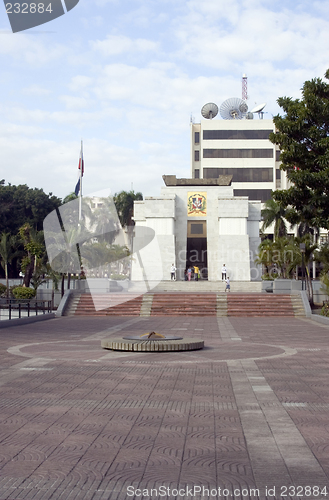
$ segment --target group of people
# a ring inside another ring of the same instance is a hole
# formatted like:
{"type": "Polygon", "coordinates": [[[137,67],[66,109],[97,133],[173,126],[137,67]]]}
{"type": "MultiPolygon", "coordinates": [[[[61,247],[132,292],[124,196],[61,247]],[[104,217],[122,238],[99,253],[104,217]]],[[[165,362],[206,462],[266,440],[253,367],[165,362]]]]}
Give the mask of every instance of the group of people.
{"type": "MultiPolygon", "coordinates": [[[[185,277],[185,281],[191,281],[192,277],[192,273],[193,273],[193,277],[195,281],[198,281],[200,277],[200,271],[198,266],[193,266],[189,265],[185,270],[184,273],[185,277]]],[[[229,276],[227,276],[227,269],[225,264],[223,264],[221,274],[222,272],[222,281],[225,281],[226,285],[225,290],[225,292],[230,292],[230,283],[229,276]]],[[[171,280],[175,281],[176,279],[176,268],[174,264],[172,264],[171,269],[171,280]]]]}
{"type": "MultiPolygon", "coordinates": [[[[200,277],[200,272],[199,267],[195,265],[196,266],[189,266],[184,270],[185,281],[191,281],[193,274],[193,280],[198,281],[201,276],[200,277]]],[[[171,280],[176,280],[176,267],[172,263],[171,270],[171,280]]]]}

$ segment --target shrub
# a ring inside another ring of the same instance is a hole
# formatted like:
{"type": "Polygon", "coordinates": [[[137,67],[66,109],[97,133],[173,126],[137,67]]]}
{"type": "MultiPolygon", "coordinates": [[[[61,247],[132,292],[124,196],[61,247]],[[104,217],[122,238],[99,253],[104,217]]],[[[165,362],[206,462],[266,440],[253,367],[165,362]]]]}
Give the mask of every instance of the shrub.
{"type": "Polygon", "coordinates": [[[272,281],[277,278],[279,277],[278,273],[272,272],[268,273],[266,273],[261,276],[262,281],[263,280],[272,281]]]}
{"type": "Polygon", "coordinates": [[[34,289],[20,286],[18,286],[13,289],[12,288],[12,293],[15,299],[31,299],[36,296],[36,292],[34,289]]]}
{"type": "Polygon", "coordinates": [[[326,303],[325,301],[321,310],[321,315],[328,317],[329,317],[329,303],[327,300],[326,303]]]}
{"type": "Polygon", "coordinates": [[[329,296],[329,276],[327,273],[321,276],[321,286],[320,291],[326,295],[329,296]]]}
{"type": "Polygon", "coordinates": [[[111,279],[119,281],[122,280],[126,280],[127,278],[127,276],[122,274],[111,274],[111,279]]]}
{"type": "Polygon", "coordinates": [[[6,292],[7,288],[6,286],[0,283],[0,297],[2,297],[6,296],[6,292]]]}

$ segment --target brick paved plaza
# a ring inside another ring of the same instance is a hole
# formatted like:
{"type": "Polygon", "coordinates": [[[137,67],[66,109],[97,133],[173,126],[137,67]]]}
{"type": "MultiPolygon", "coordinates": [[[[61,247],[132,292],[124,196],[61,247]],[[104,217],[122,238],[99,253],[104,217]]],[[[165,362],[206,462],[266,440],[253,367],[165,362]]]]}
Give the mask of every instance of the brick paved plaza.
{"type": "Polygon", "coordinates": [[[304,319],[273,317],[263,318],[172,317],[168,318],[65,317],[33,324],[1,329],[0,428],[0,500],[89,500],[153,498],[174,499],[281,499],[325,499],[329,494],[329,327],[304,319]],[[140,334],[152,331],[204,338],[206,348],[200,351],[169,353],[135,353],[107,351],[100,348],[101,339],[128,334],[140,334]]]}

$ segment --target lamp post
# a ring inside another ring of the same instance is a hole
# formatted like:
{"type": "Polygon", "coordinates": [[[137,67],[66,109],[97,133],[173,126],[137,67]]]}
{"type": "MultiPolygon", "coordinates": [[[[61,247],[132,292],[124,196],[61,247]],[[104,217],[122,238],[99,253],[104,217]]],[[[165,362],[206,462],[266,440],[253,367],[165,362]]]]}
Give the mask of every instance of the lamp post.
{"type": "MultiPolygon", "coordinates": [[[[305,250],[305,243],[300,243],[300,245],[299,246],[302,257],[302,290],[304,290],[304,286],[305,270],[304,260],[305,250]]],[[[306,287],[305,285],[305,289],[306,291],[306,287]]]]}

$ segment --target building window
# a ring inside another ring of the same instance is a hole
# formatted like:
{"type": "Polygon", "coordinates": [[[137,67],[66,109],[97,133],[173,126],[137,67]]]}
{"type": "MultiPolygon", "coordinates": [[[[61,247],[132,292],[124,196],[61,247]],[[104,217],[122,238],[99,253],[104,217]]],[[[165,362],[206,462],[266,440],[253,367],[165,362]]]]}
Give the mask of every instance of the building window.
{"type": "Polygon", "coordinates": [[[194,177],[195,179],[199,179],[200,177],[200,173],[199,169],[195,169],[194,172],[194,177]]]}
{"type": "Polygon", "coordinates": [[[203,149],[203,158],[273,158],[273,149],[203,149]]]}
{"type": "Polygon", "coordinates": [[[200,161],[200,152],[196,150],[195,152],[194,150],[194,160],[196,161],[200,161]]]}
{"type": "Polygon", "coordinates": [[[244,168],[204,168],[203,172],[204,178],[218,178],[219,175],[233,175],[233,182],[273,182],[273,168],[244,168]]]}
{"type": "Polygon", "coordinates": [[[276,160],[277,162],[282,161],[280,159],[281,151],[280,150],[276,150],[276,160]]]}
{"type": "Polygon", "coordinates": [[[195,137],[194,135],[195,141],[194,140],[195,144],[199,144],[200,142],[200,132],[195,132],[195,137]]]}
{"type": "Polygon", "coordinates": [[[258,140],[269,140],[269,134],[273,132],[273,130],[203,130],[203,139],[206,140],[253,140],[251,139],[258,140]]]}
{"type": "Polygon", "coordinates": [[[264,202],[271,198],[272,190],[268,190],[262,189],[259,190],[255,189],[234,189],[234,196],[248,196],[250,201],[251,200],[258,200],[262,202],[264,202]]]}
{"type": "Polygon", "coordinates": [[[191,226],[191,235],[203,235],[203,225],[201,224],[192,223],[191,226]]]}
{"type": "Polygon", "coordinates": [[[280,169],[276,169],[276,180],[280,180],[281,178],[281,171],[280,169]]]}

